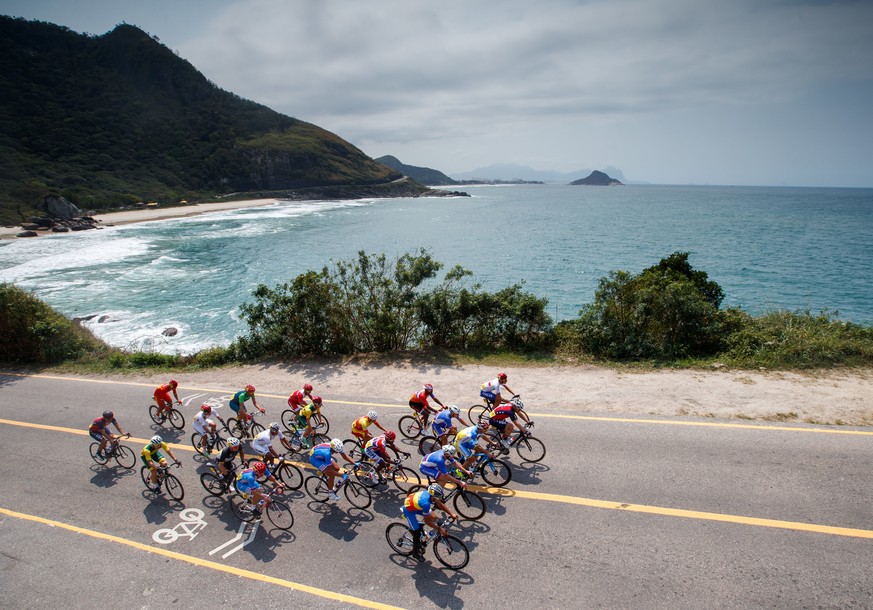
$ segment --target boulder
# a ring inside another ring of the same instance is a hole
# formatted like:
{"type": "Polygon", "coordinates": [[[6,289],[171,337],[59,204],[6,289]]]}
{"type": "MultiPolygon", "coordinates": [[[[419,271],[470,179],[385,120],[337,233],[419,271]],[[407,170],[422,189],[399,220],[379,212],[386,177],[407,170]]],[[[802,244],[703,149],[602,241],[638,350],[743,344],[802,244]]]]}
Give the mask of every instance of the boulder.
{"type": "Polygon", "coordinates": [[[35,237],[39,234],[35,231],[29,230],[27,231],[23,231],[17,234],[16,237],[35,237]]]}
{"type": "Polygon", "coordinates": [[[179,332],[177,328],[173,327],[168,327],[162,331],[162,335],[165,336],[169,337],[176,336],[179,332]]]}
{"type": "Polygon", "coordinates": [[[46,196],[42,203],[37,206],[37,209],[46,213],[50,216],[67,220],[82,216],[82,211],[76,206],[64,198],[57,196],[46,196]]]}
{"type": "Polygon", "coordinates": [[[52,227],[51,231],[53,232],[60,233],[69,232],[70,229],[68,227],[61,225],[57,225],[52,227]]]}

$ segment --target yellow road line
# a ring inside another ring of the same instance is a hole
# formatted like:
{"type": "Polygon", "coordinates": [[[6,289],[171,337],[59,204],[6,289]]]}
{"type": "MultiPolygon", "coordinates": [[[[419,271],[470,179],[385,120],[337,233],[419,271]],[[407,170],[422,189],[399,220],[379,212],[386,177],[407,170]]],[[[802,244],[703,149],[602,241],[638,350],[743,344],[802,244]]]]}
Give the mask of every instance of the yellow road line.
{"type": "Polygon", "coordinates": [[[390,605],[363,599],[282,579],[251,571],[233,567],[187,555],[161,548],[153,547],[117,536],[83,528],[65,523],[23,513],[13,511],[0,507],[0,513],[12,517],[63,529],[95,538],[105,540],[205,568],[211,569],[240,577],[275,585],[299,591],[335,601],[348,603],[367,608],[382,609],[386,610],[399,608],[390,605]]]}
{"type": "MultiPolygon", "coordinates": [[[[767,431],[777,431],[868,436],[873,436],[873,431],[836,429],[823,427],[818,428],[732,423],[685,421],[574,415],[528,412],[534,418],[560,419],[637,424],[651,424],[683,426],[721,428],[725,429],[747,429],[767,431]]],[[[0,371],[0,375],[12,376],[25,378],[30,377],[43,379],[115,385],[127,385],[154,388],[154,384],[109,380],[101,380],[40,374],[31,374],[9,373],[0,371]]],[[[409,409],[408,405],[337,400],[324,400],[325,403],[396,409],[409,409]]],[[[195,387],[191,386],[178,386],[187,390],[224,394],[232,393],[234,390],[195,387]]],[[[260,396],[279,399],[286,399],[286,395],[260,394],[260,396]]]]}

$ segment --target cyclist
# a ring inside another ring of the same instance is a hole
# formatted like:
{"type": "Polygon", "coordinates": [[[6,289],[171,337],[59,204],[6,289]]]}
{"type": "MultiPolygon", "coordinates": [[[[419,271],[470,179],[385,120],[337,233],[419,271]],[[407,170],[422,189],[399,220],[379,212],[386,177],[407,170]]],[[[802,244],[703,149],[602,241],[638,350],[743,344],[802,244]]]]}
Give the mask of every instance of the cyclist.
{"type": "Polygon", "coordinates": [[[272,422],[269,428],[256,436],[252,442],[252,449],[258,454],[263,455],[262,460],[272,464],[273,460],[279,457],[277,453],[273,448],[272,445],[274,438],[278,437],[279,441],[289,452],[293,449],[289,441],[281,431],[279,423],[272,422]]]}
{"type": "MultiPolygon", "coordinates": [[[[346,454],[343,447],[343,443],[340,439],[334,438],[328,443],[322,443],[317,445],[311,449],[309,458],[310,464],[320,471],[327,478],[328,488],[330,489],[329,498],[335,501],[339,499],[336,493],[340,484],[334,485],[335,477],[343,472],[333,457],[334,452],[340,454],[349,464],[354,464],[353,460],[346,454]]],[[[348,474],[343,474],[343,481],[347,478],[348,474]]]]}
{"type": "Polygon", "coordinates": [[[526,434],[524,427],[517,422],[519,414],[526,423],[531,423],[529,416],[524,412],[523,408],[508,402],[507,403],[496,407],[488,414],[488,423],[496,428],[500,432],[496,436],[500,442],[504,449],[504,453],[508,451],[510,436],[514,428],[518,430],[522,435],[526,434]]]}
{"type": "Polygon", "coordinates": [[[466,476],[471,477],[471,473],[455,458],[456,450],[454,445],[444,445],[438,450],[424,456],[419,467],[420,472],[432,480],[444,485],[451,482],[465,489],[466,484],[448,472],[447,462],[450,462],[466,476]]]}
{"type": "Polygon", "coordinates": [[[156,493],[160,493],[160,487],[157,481],[157,471],[159,466],[166,466],[166,460],[160,452],[162,450],[167,452],[176,464],[182,465],[160,435],[156,435],[151,438],[149,443],[145,445],[141,453],[141,459],[146,466],[150,468],[150,480],[153,487],[150,489],[156,493]]]}
{"type": "Polygon", "coordinates": [[[310,383],[305,383],[302,388],[291,393],[288,399],[288,404],[290,408],[296,415],[302,407],[307,405],[306,400],[308,397],[311,402],[313,387],[310,383]]]}
{"type": "Polygon", "coordinates": [[[419,515],[424,519],[424,523],[433,528],[438,530],[440,535],[447,536],[447,531],[438,525],[433,509],[435,506],[455,520],[458,520],[458,516],[454,514],[442,500],[444,492],[440,485],[433,483],[428,486],[426,490],[412,493],[405,498],[402,512],[407,521],[409,527],[413,533],[413,555],[419,562],[424,561],[423,548],[421,539],[423,531],[422,524],[419,520],[419,515]]]}
{"type": "Polygon", "coordinates": [[[483,419],[476,425],[464,428],[458,432],[455,438],[454,445],[464,458],[463,466],[468,469],[475,459],[474,453],[485,453],[486,449],[479,445],[478,442],[480,435],[488,430],[489,426],[488,420],[483,419]]]}
{"type": "Polygon", "coordinates": [[[387,430],[377,421],[378,415],[375,410],[369,410],[367,415],[357,419],[353,422],[351,430],[352,434],[358,439],[362,447],[366,445],[373,437],[368,430],[368,427],[373,424],[385,433],[387,430]]]}
{"type": "Polygon", "coordinates": [[[276,489],[281,493],[284,488],[283,484],[276,479],[264,463],[260,461],[257,461],[252,464],[252,468],[243,469],[237,477],[236,484],[237,491],[245,498],[251,495],[250,503],[254,506],[253,512],[256,517],[261,516],[262,509],[266,509],[270,505],[270,501],[269,497],[265,496],[261,490],[261,485],[257,482],[257,478],[266,475],[269,480],[276,484],[276,489]]]}
{"type": "Polygon", "coordinates": [[[469,425],[460,415],[461,411],[459,407],[455,405],[450,405],[447,409],[443,409],[434,417],[434,421],[431,425],[435,436],[439,438],[440,444],[446,443],[448,433],[456,431],[456,429],[452,424],[452,419],[455,418],[465,426],[469,425]]]}
{"type": "Polygon", "coordinates": [[[217,426],[208,416],[213,415],[218,419],[224,423],[211,406],[204,403],[192,421],[192,425],[195,431],[202,436],[199,444],[200,452],[208,457],[211,452],[210,444],[217,430],[217,426]]]}
{"type": "Polygon", "coordinates": [[[312,396],[312,403],[300,409],[297,415],[297,423],[299,428],[304,428],[303,439],[303,447],[310,447],[310,442],[309,437],[313,434],[313,429],[310,421],[313,415],[320,412],[323,402],[321,396],[312,396]]]}
{"type": "Polygon", "coordinates": [[[230,436],[227,440],[227,446],[223,448],[215,459],[215,462],[221,475],[226,478],[232,472],[233,462],[236,457],[239,457],[241,465],[245,463],[245,456],[242,444],[238,438],[230,436]]]}
{"type": "Polygon", "coordinates": [[[171,391],[175,399],[176,403],[180,405],[182,404],[178,396],[177,389],[178,383],[175,379],[171,379],[168,383],[157,387],[154,392],[154,399],[158,406],[158,414],[163,415],[167,414],[172,406],[173,402],[170,396],[171,391]]]}
{"type": "Polygon", "coordinates": [[[236,392],[229,402],[230,407],[238,416],[239,421],[243,422],[244,428],[248,431],[248,421],[250,418],[245,407],[245,402],[250,399],[253,405],[263,414],[266,410],[259,406],[255,397],[255,387],[249,383],[243,390],[236,392]]]}
{"type": "Polygon", "coordinates": [[[391,430],[385,432],[381,435],[373,438],[366,443],[364,450],[365,455],[374,463],[376,473],[379,477],[380,482],[385,482],[381,472],[392,460],[387,451],[386,446],[394,450],[395,452],[400,453],[394,443],[397,435],[391,430]]]}
{"type": "Polygon", "coordinates": [[[104,451],[108,442],[111,442],[115,437],[109,430],[109,424],[114,425],[119,434],[125,434],[116,420],[112,411],[107,410],[103,412],[102,416],[92,421],[89,427],[89,435],[96,441],[100,442],[97,452],[98,457],[104,458],[104,451]]]}
{"type": "Polygon", "coordinates": [[[438,399],[433,394],[434,390],[433,385],[429,383],[425,383],[422,390],[413,394],[409,401],[409,405],[418,415],[422,417],[423,426],[427,426],[429,419],[431,413],[439,412],[428,404],[428,398],[432,399],[442,407],[446,406],[438,399]]]}
{"type": "Polygon", "coordinates": [[[507,377],[506,373],[500,372],[497,377],[482,384],[480,392],[480,396],[493,408],[498,406],[502,403],[510,402],[501,396],[501,387],[504,387],[511,395],[515,395],[510,388],[506,385],[507,377]]]}

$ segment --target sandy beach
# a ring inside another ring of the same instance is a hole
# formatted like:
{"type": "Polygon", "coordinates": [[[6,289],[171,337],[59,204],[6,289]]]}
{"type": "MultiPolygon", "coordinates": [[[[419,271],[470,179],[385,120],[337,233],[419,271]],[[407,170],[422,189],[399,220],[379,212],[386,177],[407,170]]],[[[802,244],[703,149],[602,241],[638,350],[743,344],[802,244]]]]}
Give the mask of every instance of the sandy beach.
{"type": "MultiPolygon", "coordinates": [[[[275,199],[260,199],[256,200],[226,201],[195,204],[172,207],[160,207],[95,214],[93,217],[101,227],[129,224],[133,223],[189,217],[208,213],[268,205],[276,201],[275,199]]],[[[14,227],[0,227],[0,239],[29,239],[27,238],[16,238],[16,235],[24,230],[20,226],[14,227]]],[[[48,231],[42,231],[39,235],[59,235],[48,231]]]]}

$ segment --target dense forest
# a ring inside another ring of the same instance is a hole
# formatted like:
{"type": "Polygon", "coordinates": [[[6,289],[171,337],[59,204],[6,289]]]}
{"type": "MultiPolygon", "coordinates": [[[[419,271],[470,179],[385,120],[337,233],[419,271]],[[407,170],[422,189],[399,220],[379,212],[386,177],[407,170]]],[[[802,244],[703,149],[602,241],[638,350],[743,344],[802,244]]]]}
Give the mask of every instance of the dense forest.
{"type": "Polygon", "coordinates": [[[187,62],[150,35],[126,23],[101,36],[82,35],[59,25],[0,16],[0,223],[13,224],[30,215],[34,205],[50,194],[62,195],[83,209],[107,209],[147,200],[170,203],[236,193],[329,186],[383,184],[399,178],[401,174],[367,157],[364,153],[336,135],[314,125],[287,116],[218,88],[187,62]]]}

